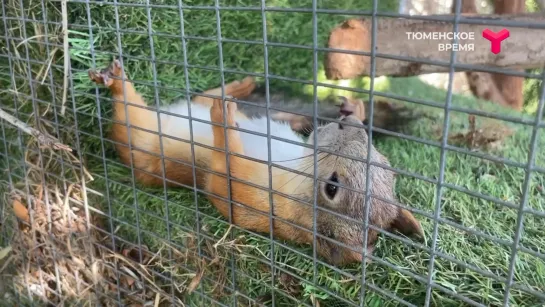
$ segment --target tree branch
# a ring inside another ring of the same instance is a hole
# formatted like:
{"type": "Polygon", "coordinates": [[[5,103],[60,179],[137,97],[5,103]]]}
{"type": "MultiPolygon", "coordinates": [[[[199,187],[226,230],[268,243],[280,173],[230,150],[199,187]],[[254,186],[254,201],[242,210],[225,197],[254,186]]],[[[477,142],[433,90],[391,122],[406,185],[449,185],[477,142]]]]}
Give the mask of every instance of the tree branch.
{"type": "Polygon", "coordinates": [[[34,128],[31,127],[25,123],[1,109],[0,110],[0,117],[16,127],[22,131],[36,138],[39,143],[44,146],[59,150],[63,150],[71,152],[72,150],[68,145],[63,144],[55,138],[47,135],[34,128]]]}

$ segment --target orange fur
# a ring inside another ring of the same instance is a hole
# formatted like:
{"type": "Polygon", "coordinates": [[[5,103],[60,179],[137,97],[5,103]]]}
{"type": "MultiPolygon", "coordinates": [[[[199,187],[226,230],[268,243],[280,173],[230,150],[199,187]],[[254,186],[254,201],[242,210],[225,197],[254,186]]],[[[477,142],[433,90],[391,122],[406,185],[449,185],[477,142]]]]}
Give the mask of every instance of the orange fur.
{"type": "MultiPolygon", "coordinates": [[[[218,174],[196,169],[196,185],[215,195],[207,197],[225,218],[233,217],[230,222],[240,227],[258,232],[267,233],[271,230],[271,209],[269,189],[269,170],[268,165],[232,155],[233,154],[246,155],[239,131],[227,128],[236,126],[236,120],[246,116],[238,111],[236,103],[229,100],[225,105],[221,99],[198,95],[191,102],[210,107],[210,118],[213,123],[224,125],[224,107],[227,111],[226,117],[226,131],[223,126],[212,125],[211,145],[220,150],[214,150],[194,145],[196,165],[210,164],[211,170],[218,174]],[[226,142],[228,146],[229,170],[226,159],[226,142]],[[230,173],[229,189],[226,175],[217,175],[230,173]],[[230,197],[232,202],[224,201],[230,197]],[[253,185],[247,184],[239,181],[249,182],[253,185]]],[[[114,61],[110,67],[100,72],[90,71],[88,76],[97,83],[106,85],[111,91],[113,99],[114,115],[114,124],[111,131],[111,137],[116,143],[117,150],[123,163],[134,168],[136,177],[139,182],[146,185],[163,185],[163,162],[161,158],[161,140],[157,134],[159,130],[157,112],[145,109],[146,103],[130,81],[120,79],[123,74],[119,61],[114,61]]],[[[303,191],[313,191],[313,180],[302,180],[304,175],[297,174],[272,167],[272,190],[277,191],[272,196],[274,222],[272,228],[274,237],[301,243],[313,243],[313,207],[280,195],[299,195],[303,191]]],[[[192,186],[194,182],[190,144],[163,136],[162,141],[165,167],[164,171],[168,186],[180,184],[192,186]]],[[[223,95],[237,98],[243,98],[249,95],[255,87],[254,78],[246,78],[240,82],[235,81],[225,85],[223,95]]],[[[402,210],[392,226],[404,233],[422,233],[420,226],[409,211],[402,210]]],[[[354,113],[361,121],[365,116],[365,109],[362,101],[346,101],[345,110],[354,113]]],[[[362,254],[340,247],[341,252],[340,263],[347,263],[362,260],[362,254]]],[[[372,229],[369,233],[367,250],[372,251],[378,233],[372,229]]],[[[221,96],[223,88],[219,87],[204,92],[205,95],[221,96]]],[[[328,247],[319,245],[317,249],[329,256],[328,247]]]]}
{"type": "MultiPolygon", "coordinates": [[[[254,183],[262,188],[253,187],[235,180],[231,181],[231,199],[236,203],[232,207],[232,223],[257,232],[270,232],[270,210],[269,193],[265,190],[268,186],[268,165],[239,157],[230,155],[229,172],[231,177],[236,179],[254,183]]],[[[304,206],[287,198],[275,194],[273,198],[275,219],[273,225],[273,233],[276,237],[301,242],[309,242],[312,238],[310,232],[303,233],[298,228],[278,220],[278,218],[286,220],[298,221],[299,225],[311,230],[311,213],[309,209],[305,210],[304,206]]],[[[223,198],[228,198],[227,177],[211,174],[207,183],[207,190],[223,198]]],[[[238,131],[229,129],[227,133],[228,152],[237,154],[244,155],[244,149],[238,131]]],[[[288,174],[273,169],[275,185],[280,187],[277,191],[288,194],[294,194],[290,186],[286,184],[287,180],[293,179],[293,174],[288,174]]],[[[212,154],[212,169],[217,172],[227,174],[226,159],[225,152],[215,151],[212,154]]],[[[211,118],[213,122],[223,124],[223,106],[221,100],[217,99],[211,109],[211,118]]],[[[225,140],[224,129],[219,126],[213,126],[214,148],[225,148],[225,140]]],[[[230,217],[229,203],[215,197],[209,197],[213,204],[225,217],[230,217]]],[[[234,127],[237,108],[236,103],[229,101],[227,105],[227,126],[234,127]]]]}
{"type": "MultiPolygon", "coordinates": [[[[145,129],[154,132],[158,131],[157,113],[144,108],[146,104],[141,95],[136,91],[132,82],[122,78],[123,72],[118,61],[114,61],[108,69],[98,72],[90,71],[89,76],[95,82],[106,85],[111,91],[114,109],[114,124],[111,131],[111,138],[117,143],[116,147],[122,161],[129,166],[131,162],[131,155],[136,178],[141,183],[147,185],[163,185],[160,140],[158,135],[141,129],[145,129]],[[123,123],[130,123],[133,128],[129,128],[123,123]],[[129,147],[129,131],[132,152],[129,147]]],[[[230,171],[232,178],[252,182],[263,187],[259,189],[237,181],[231,181],[231,196],[233,201],[241,205],[234,205],[232,211],[233,223],[245,228],[260,232],[270,232],[270,218],[269,193],[265,190],[268,186],[268,170],[267,165],[230,155],[230,171]]],[[[311,229],[311,211],[283,196],[273,195],[274,215],[284,220],[298,220],[298,225],[311,229]]],[[[222,176],[197,170],[197,185],[220,197],[228,198],[227,178],[222,176]]],[[[174,182],[193,186],[192,166],[165,159],[166,178],[174,182]]],[[[190,144],[163,137],[163,149],[165,157],[185,161],[191,161],[190,144]]],[[[300,229],[275,219],[273,233],[278,237],[299,242],[310,242],[312,233],[302,234],[300,229]]],[[[194,146],[196,159],[211,154],[211,167],[213,171],[226,174],[226,157],[224,152],[194,146]]],[[[254,79],[249,77],[241,81],[235,81],[225,85],[225,95],[236,98],[248,96],[255,87],[254,79]]],[[[221,100],[199,95],[191,101],[211,107],[211,122],[223,124],[223,106],[221,100]]],[[[293,194],[292,188],[286,182],[294,177],[281,171],[275,170],[275,186],[279,186],[279,191],[288,194],[293,194]]],[[[228,129],[229,152],[244,154],[244,149],[237,131],[228,129]]],[[[224,149],[225,145],[224,131],[223,127],[213,126],[214,147],[224,149]]],[[[228,126],[236,125],[235,120],[246,116],[237,111],[235,102],[228,102],[228,126]]],[[[216,197],[208,197],[221,214],[227,218],[230,216],[229,204],[216,197]]],[[[204,94],[217,96],[221,95],[222,88],[218,87],[204,92],[204,94]]],[[[167,183],[171,186],[176,183],[167,183]]]]}
{"type": "MultiPolygon", "coordinates": [[[[146,104],[144,100],[134,87],[133,83],[126,79],[119,61],[114,61],[109,67],[100,72],[90,71],[89,76],[94,82],[105,85],[110,89],[113,100],[113,106],[114,112],[112,129],[109,136],[116,144],[116,148],[123,163],[134,168],[136,180],[146,185],[157,186],[163,184],[163,163],[161,158],[161,145],[158,133],[159,129],[156,111],[146,109],[146,104]],[[129,123],[131,128],[126,127],[129,123]]],[[[193,178],[191,152],[191,145],[187,142],[183,142],[163,135],[163,155],[169,159],[164,159],[165,171],[168,186],[186,185],[193,186],[193,178]]],[[[225,85],[225,95],[237,98],[250,92],[256,87],[253,78],[246,78],[242,82],[236,81],[225,85]]],[[[194,145],[196,159],[211,154],[209,149],[194,145]]],[[[214,98],[199,96],[192,101],[204,105],[211,106],[214,98]]],[[[196,169],[197,185],[201,187],[204,183],[204,171],[196,169]]],[[[212,95],[221,95],[221,86],[204,92],[203,94],[212,95]]],[[[237,117],[245,117],[240,112],[237,117]]]]}

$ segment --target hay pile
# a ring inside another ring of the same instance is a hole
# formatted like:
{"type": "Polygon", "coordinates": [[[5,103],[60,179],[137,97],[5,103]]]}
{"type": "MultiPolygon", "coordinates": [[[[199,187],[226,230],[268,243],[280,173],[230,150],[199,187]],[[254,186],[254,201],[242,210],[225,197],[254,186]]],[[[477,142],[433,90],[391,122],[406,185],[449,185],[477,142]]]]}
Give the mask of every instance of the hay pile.
{"type": "MultiPolygon", "coordinates": [[[[9,248],[0,249],[0,286],[7,293],[4,298],[14,305],[15,299],[24,305],[39,302],[52,306],[76,305],[81,306],[180,306],[200,304],[194,302],[195,296],[189,296],[201,287],[218,300],[234,294],[224,287],[231,282],[226,262],[231,254],[242,255],[246,246],[240,238],[228,239],[229,229],[220,240],[213,241],[205,238],[198,240],[193,232],[184,233],[184,250],[174,246],[165,239],[159,249],[151,251],[145,246],[130,245],[115,235],[116,231],[109,228],[106,222],[108,217],[99,198],[93,196],[100,193],[87,187],[87,183],[94,179],[68,147],[61,150],[43,146],[37,137],[32,139],[25,147],[24,161],[25,179],[15,183],[7,197],[12,206],[12,213],[7,218],[11,225],[12,236],[8,238],[9,248]],[[112,240],[113,234],[115,239],[115,246],[112,240]]],[[[239,302],[245,306],[256,306],[250,299],[249,305],[239,302]]]]}
{"type": "MultiPolygon", "coordinates": [[[[183,251],[163,241],[151,252],[146,247],[132,244],[117,236],[118,226],[112,223],[105,205],[107,197],[100,192],[90,189],[89,185],[98,181],[86,169],[81,157],[85,155],[84,140],[78,138],[87,126],[96,126],[95,122],[78,121],[75,109],[79,99],[71,86],[78,75],[72,75],[68,84],[68,65],[65,56],[69,56],[67,34],[59,25],[68,21],[60,2],[11,0],[1,3],[4,9],[13,19],[7,20],[5,53],[14,56],[9,61],[5,58],[0,59],[0,67],[5,68],[8,73],[0,75],[0,84],[5,90],[0,98],[0,120],[2,124],[2,139],[0,151],[7,159],[0,159],[1,168],[10,171],[9,180],[1,181],[0,190],[2,197],[0,234],[0,292],[6,305],[57,305],[128,306],[187,305],[187,294],[193,292],[208,279],[209,289],[219,297],[225,295],[224,286],[228,278],[224,265],[227,252],[234,248],[233,244],[198,241],[190,231],[185,235],[187,248],[183,251]],[[19,22],[25,18],[50,20],[50,24],[19,22]],[[208,257],[204,260],[197,252],[197,246],[202,246],[201,251],[208,257]],[[206,277],[211,270],[218,271],[213,278],[206,277]],[[26,56],[33,60],[32,65],[25,61],[26,56]]],[[[70,12],[79,12],[73,6],[70,12]]]]}
{"type": "MultiPolygon", "coordinates": [[[[78,159],[68,151],[55,151],[51,149],[38,149],[37,143],[30,143],[25,156],[27,170],[25,182],[16,183],[11,193],[10,198],[15,216],[11,240],[10,253],[5,253],[0,261],[0,274],[7,285],[12,284],[12,293],[17,295],[22,302],[38,300],[53,306],[71,305],[116,306],[120,303],[125,306],[158,306],[162,303],[183,305],[181,300],[172,296],[156,283],[156,279],[149,270],[150,266],[164,265],[160,253],[152,254],[144,248],[142,255],[134,248],[121,246],[113,249],[111,238],[101,225],[100,215],[87,197],[84,188],[85,182],[93,178],[82,168],[78,159]],[[76,166],[69,171],[58,169],[61,163],[56,163],[61,156],[65,165],[76,166]]],[[[184,291],[184,282],[177,286],[184,291]]],[[[193,282],[194,289],[199,282],[193,282]]],[[[5,297],[14,299],[12,294],[5,297]]]]}

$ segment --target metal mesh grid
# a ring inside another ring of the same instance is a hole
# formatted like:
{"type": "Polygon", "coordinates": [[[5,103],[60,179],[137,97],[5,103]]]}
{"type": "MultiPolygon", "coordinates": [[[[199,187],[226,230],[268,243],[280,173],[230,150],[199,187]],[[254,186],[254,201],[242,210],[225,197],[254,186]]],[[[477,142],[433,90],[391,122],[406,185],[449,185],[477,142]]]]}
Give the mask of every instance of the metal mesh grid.
{"type": "MultiPolygon", "coordinates": [[[[181,229],[196,236],[196,252],[199,258],[215,261],[203,251],[202,241],[237,240],[233,232],[227,231],[218,236],[202,229],[201,218],[228,224],[239,232],[269,242],[268,256],[254,259],[259,265],[268,266],[272,276],[269,281],[260,281],[240,268],[235,251],[229,249],[224,269],[230,284],[223,284],[225,297],[213,297],[200,285],[188,304],[212,304],[226,306],[257,304],[261,293],[248,292],[245,288],[254,282],[270,292],[270,306],[297,304],[305,306],[318,305],[319,295],[337,300],[325,300],[325,305],[361,306],[374,303],[373,298],[380,297],[380,302],[411,306],[427,306],[461,302],[473,306],[513,304],[509,294],[515,290],[528,294],[529,301],[537,304],[545,299],[543,286],[516,283],[517,255],[522,253],[532,256],[542,269],[545,256],[542,247],[522,245],[525,217],[545,218],[545,212],[529,205],[532,176],[545,176],[545,164],[537,164],[545,97],[541,87],[536,116],[524,118],[453,105],[453,80],[455,70],[468,69],[544,80],[544,75],[499,69],[456,64],[456,52],[452,52],[448,63],[390,55],[376,51],[376,31],[372,31],[372,52],[348,52],[372,57],[369,90],[325,83],[318,80],[320,53],[339,50],[319,46],[318,16],[341,15],[370,16],[375,30],[377,17],[399,17],[414,19],[451,21],[455,32],[460,24],[482,24],[545,30],[545,25],[512,21],[467,19],[460,15],[460,0],[454,17],[409,16],[378,11],[379,0],[373,0],[370,10],[361,11],[318,8],[318,0],[313,0],[309,8],[268,7],[265,0],[255,6],[226,6],[216,0],[212,5],[187,5],[181,1],[175,4],[86,1],[71,1],[69,8],[82,15],[87,24],[68,23],[69,30],[88,32],[89,47],[79,51],[88,53],[92,68],[98,68],[96,55],[118,56],[124,68],[126,60],[151,62],[151,73],[146,80],[130,79],[135,84],[154,88],[147,109],[156,112],[159,124],[163,114],[187,118],[190,123],[206,121],[192,117],[189,107],[187,117],[161,110],[161,92],[168,91],[189,97],[201,92],[192,89],[191,69],[210,71],[220,76],[223,101],[233,100],[225,96],[226,74],[249,75],[264,78],[267,114],[280,110],[271,105],[272,80],[304,84],[312,87],[313,117],[314,127],[318,126],[318,120],[340,121],[318,117],[318,88],[329,88],[369,95],[369,127],[373,127],[374,101],[378,96],[443,110],[442,138],[438,141],[377,128],[368,129],[368,153],[371,149],[373,131],[440,150],[438,173],[432,177],[398,166],[387,166],[364,159],[355,159],[366,163],[366,188],[356,191],[365,195],[366,204],[373,198],[404,208],[431,221],[426,236],[431,239],[425,245],[369,225],[369,206],[365,206],[364,221],[343,217],[394,240],[388,244],[401,244],[420,250],[426,257],[420,273],[390,262],[384,257],[368,254],[366,249],[359,251],[378,266],[412,279],[416,287],[424,287],[420,297],[405,296],[403,288],[392,292],[369,280],[366,264],[352,269],[331,266],[317,255],[316,238],[330,240],[312,227],[313,249],[306,253],[288,243],[273,240],[272,220],[280,220],[269,207],[270,233],[265,235],[242,229],[233,224],[232,206],[227,220],[202,209],[200,195],[211,195],[208,191],[198,188],[196,180],[190,186],[168,181],[164,171],[166,158],[163,149],[163,139],[176,139],[161,132],[161,123],[158,133],[134,126],[130,128],[159,135],[162,166],[162,189],[152,191],[138,187],[134,166],[130,168],[128,183],[112,179],[107,169],[124,167],[107,148],[116,142],[107,137],[105,127],[114,121],[102,112],[109,99],[101,95],[97,86],[93,93],[79,89],[81,74],[88,70],[69,62],[67,112],[62,115],[57,94],[66,88],[54,72],[64,71],[64,67],[52,54],[63,49],[62,40],[52,39],[47,29],[58,29],[64,23],[47,12],[53,7],[60,7],[60,2],[39,2],[41,16],[36,15],[22,2],[2,2],[3,38],[6,47],[1,52],[5,93],[2,109],[23,121],[31,121],[38,130],[48,130],[63,142],[63,134],[73,135],[74,157],[81,161],[99,161],[103,172],[92,172],[93,177],[107,184],[89,187],[84,180],[80,185],[83,198],[70,200],[84,208],[87,232],[96,231],[108,237],[113,247],[123,244],[133,246],[137,253],[136,262],[143,262],[146,254],[144,241],[154,238],[169,243],[165,262],[178,265],[197,277],[201,269],[177,263],[178,251],[189,249],[175,242],[173,233],[181,229]],[[488,153],[477,152],[449,144],[450,117],[453,112],[504,121],[531,130],[526,156],[518,161],[488,153]],[[449,82],[444,103],[375,90],[375,58],[386,58],[449,67],[449,82]],[[448,154],[463,155],[523,171],[520,200],[516,201],[470,189],[445,180],[448,154]],[[442,216],[446,191],[464,194],[482,201],[496,203],[501,210],[516,210],[514,236],[508,239],[495,236],[493,231],[482,230],[442,216]],[[369,175],[371,166],[382,167],[412,179],[435,185],[434,202],[428,210],[415,208],[372,195],[369,175]],[[492,242],[508,250],[507,270],[482,267],[451,255],[449,250],[438,250],[440,227],[449,227],[465,235],[492,242]],[[303,13],[312,15],[312,46],[268,41],[267,13],[303,13]],[[486,298],[487,293],[480,293],[470,298],[457,292],[457,286],[434,281],[439,271],[437,257],[468,274],[479,274],[504,287],[502,300],[486,298]],[[312,52],[312,81],[270,73],[268,48],[302,49],[312,52]],[[232,39],[222,36],[223,11],[261,13],[263,40],[232,39]],[[224,43],[263,46],[263,73],[224,67],[224,43]],[[114,10],[114,51],[94,50],[95,35],[104,29],[92,19],[92,5],[106,6],[114,10]],[[209,11],[214,15],[215,37],[202,37],[185,34],[184,15],[187,10],[209,11]],[[195,216],[195,227],[172,220],[170,209],[179,202],[168,186],[171,182],[193,190],[190,210],[195,216]],[[188,41],[217,42],[218,67],[191,64],[188,58],[188,41]],[[153,10],[175,10],[179,15],[179,33],[158,33],[153,28],[153,10]],[[146,31],[123,28],[119,9],[127,7],[145,9],[146,31]],[[181,49],[179,62],[157,58],[154,39],[177,39],[181,49]],[[149,57],[123,53],[124,35],[141,35],[149,38],[149,57]],[[183,67],[184,89],[161,85],[159,65],[183,67]],[[336,288],[324,286],[324,269],[340,281],[343,277],[360,284],[351,290],[359,293],[350,298],[340,296],[336,288]],[[311,299],[302,295],[291,297],[280,288],[276,275],[287,276],[305,286],[311,299]],[[309,261],[304,276],[299,276],[287,261],[280,263],[275,254],[278,249],[309,261]],[[167,225],[163,235],[144,228],[144,215],[167,225]],[[115,206],[133,209],[134,221],[125,221],[114,216],[115,206]],[[44,28],[43,41],[34,41],[26,27],[38,24],[44,28]],[[90,114],[78,106],[82,97],[96,101],[96,114],[90,114]],[[143,209],[140,198],[163,205],[164,214],[157,213],[158,208],[143,209]],[[116,227],[133,228],[134,238],[129,239],[116,234],[116,227]],[[100,227],[91,224],[91,215],[102,215],[108,222],[108,226],[100,227]],[[89,197],[101,198],[106,206],[100,207],[89,204],[89,197]],[[90,148],[83,142],[98,137],[100,148],[90,148]],[[36,77],[36,67],[49,67],[41,80],[36,77]],[[30,51],[31,43],[43,49],[41,58],[30,51]],[[131,192],[125,200],[115,198],[122,188],[131,192]],[[98,129],[98,136],[88,131],[91,118],[98,129]],[[453,299],[437,302],[436,292],[453,299]],[[50,117],[42,116],[39,111],[51,107],[50,117]],[[19,25],[19,36],[12,35],[14,25],[19,25]],[[17,16],[9,13],[18,6],[17,16]],[[52,95],[43,94],[44,86],[52,95]],[[23,82],[25,90],[17,86],[23,82]]],[[[1,186],[6,192],[16,190],[27,199],[33,199],[31,185],[36,185],[25,176],[37,165],[29,166],[24,154],[14,155],[13,150],[38,156],[38,171],[42,181],[56,180],[62,183],[61,190],[67,193],[70,183],[65,174],[71,171],[86,176],[84,165],[67,161],[64,155],[48,157],[60,166],[60,174],[48,171],[44,149],[28,144],[29,137],[2,120],[3,157],[8,176],[1,186]]],[[[282,196],[313,207],[313,226],[319,211],[338,216],[338,212],[318,206],[318,165],[313,163],[314,201],[310,202],[273,190],[272,167],[292,171],[271,161],[271,140],[294,142],[272,135],[267,120],[267,134],[236,128],[231,129],[266,137],[268,146],[268,197],[282,196]]],[[[168,284],[169,303],[178,304],[175,276],[151,268],[150,275],[168,284]]],[[[124,289],[121,281],[128,273],[114,267],[116,290],[112,301],[119,305],[130,290],[124,289]]],[[[192,123],[189,140],[177,139],[190,144],[193,159],[189,164],[196,179],[195,146],[210,147],[194,141],[192,123]]],[[[250,187],[262,188],[254,183],[231,177],[228,171],[226,183],[241,182],[250,187]]],[[[55,264],[56,296],[61,297],[61,275],[55,264]]],[[[9,242],[13,228],[3,221],[4,242],[9,242]]],[[[203,274],[201,280],[214,284],[215,276],[203,274]]],[[[299,143],[314,150],[314,161],[318,161],[317,146],[299,143]]],[[[142,288],[151,287],[151,279],[142,278],[142,288]]],[[[240,105],[264,106],[247,101],[235,100],[240,105]]],[[[27,284],[25,296],[32,297],[35,293],[27,284]]],[[[130,149],[157,155],[142,148],[134,148],[129,140],[130,149]]],[[[142,106],[127,102],[125,97],[125,108],[142,106]]],[[[286,220],[282,221],[298,229],[303,227],[286,220]]],[[[226,201],[233,203],[229,187],[226,201]]],[[[231,153],[226,155],[229,166],[230,157],[242,155],[231,153]]],[[[326,149],[319,150],[328,154],[339,155],[326,149]]],[[[80,47],[73,45],[69,49],[77,52],[80,47]]],[[[4,210],[3,219],[12,216],[4,210]]],[[[45,205],[50,203],[45,192],[45,205]]],[[[48,215],[49,229],[53,223],[48,215]]],[[[314,133],[314,145],[319,140],[314,133]]],[[[363,242],[368,240],[366,231],[363,242]]]]}

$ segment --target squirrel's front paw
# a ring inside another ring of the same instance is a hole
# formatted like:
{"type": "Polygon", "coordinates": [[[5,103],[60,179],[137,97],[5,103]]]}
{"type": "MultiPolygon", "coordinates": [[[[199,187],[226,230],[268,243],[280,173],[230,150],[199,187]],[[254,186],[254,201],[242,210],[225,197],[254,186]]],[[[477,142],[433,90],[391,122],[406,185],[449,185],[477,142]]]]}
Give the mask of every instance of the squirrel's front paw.
{"type": "MultiPolygon", "coordinates": [[[[211,109],[211,118],[212,122],[219,123],[224,123],[223,110],[223,103],[221,99],[214,99],[213,105],[211,109]]],[[[236,102],[230,101],[226,101],[227,105],[226,104],[227,113],[226,117],[227,121],[227,126],[238,126],[235,119],[236,114],[237,110],[237,106],[236,102]]]]}
{"type": "Polygon", "coordinates": [[[362,100],[360,99],[349,99],[345,97],[338,97],[341,99],[342,103],[339,105],[340,109],[340,114],[346,116],[354,115],[360,119],[361,121],[365,120],[366,115],[365,114],[365,107],[362,100]]]}
{"type": "Polygon", "coordinates": [[[103,84],[108,87],[112,85],[115,79],[111,77],[120,78],[122,74],[121,64],[120,61],[116,59],[106,68],[99,71],[89,70],[88,74],[90,79],[94,82],[98,84],[103,84]]]}

